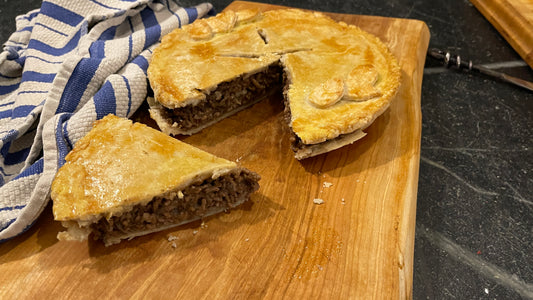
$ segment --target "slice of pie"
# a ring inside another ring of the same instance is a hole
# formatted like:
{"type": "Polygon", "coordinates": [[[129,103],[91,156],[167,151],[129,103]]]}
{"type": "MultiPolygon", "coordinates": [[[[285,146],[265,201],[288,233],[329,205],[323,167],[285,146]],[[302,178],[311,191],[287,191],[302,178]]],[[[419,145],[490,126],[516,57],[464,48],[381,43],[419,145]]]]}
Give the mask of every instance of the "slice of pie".
{"type": "Polygon", "coordinates": [[[333,150],[362,138],[366,134],[362,131],[388,108],[398,89],[400,81],[400,68],[395,58],[379,39],[355,26],[337,22],[320,13],[303,11],[294,9],[268,11],[263,13],[248,10],[235,12],[227,11],[207,19],[202,19],[174,31],[164,37],[159,47],[155,49],[147,72],[155,97],[149,101],[151,115],[162,131],[168,134],[192,134],[260,100],[269,94],[283,91],[287,124],[293,135],[293,148],[296,158],[301,159],[333,150]]]}
{"type": "Polygon", "coordinates": [[[60,221],[68,230],[57,235],[60,240],[85,240],[91,232],[95,239],[102,239],[106,245],[118,243],[122,240],[176,226],[232,208],[248,200],[251,194],[259,188],[258,175],[229,161],[212,155],[139,123],[133,123],[129,120],[109,115],[95,123],[91,131],[76,143],[74,149],[67,155],[65,164],[59,169],[52,184],[51,193],[55,221],[60,221]]]}

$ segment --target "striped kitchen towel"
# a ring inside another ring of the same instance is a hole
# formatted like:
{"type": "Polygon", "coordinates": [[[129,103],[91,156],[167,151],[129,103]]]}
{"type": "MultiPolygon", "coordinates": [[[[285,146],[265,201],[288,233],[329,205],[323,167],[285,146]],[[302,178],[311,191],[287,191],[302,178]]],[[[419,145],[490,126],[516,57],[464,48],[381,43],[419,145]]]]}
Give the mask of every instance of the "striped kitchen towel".
{"type": "Polygon", "coordinates": [[[89,131],[94,121],[110,113],[124,117],[130,117],[146,98],[148,86],[146,73],[152,50],[163,35],[178,27],[205,15],[212,14],[212,4],[205,3],[189,8],[183,8],[171,0],[76,0],[52,0],[43,2],[41,8],[16,18],[16,30],[4,45],[4,49],[0,56],[0,241],[5,241],[23,232],[33,224],[47,204],[52,180],[58,168],[63,165],[65,157],[76,142],[89,131]]]}

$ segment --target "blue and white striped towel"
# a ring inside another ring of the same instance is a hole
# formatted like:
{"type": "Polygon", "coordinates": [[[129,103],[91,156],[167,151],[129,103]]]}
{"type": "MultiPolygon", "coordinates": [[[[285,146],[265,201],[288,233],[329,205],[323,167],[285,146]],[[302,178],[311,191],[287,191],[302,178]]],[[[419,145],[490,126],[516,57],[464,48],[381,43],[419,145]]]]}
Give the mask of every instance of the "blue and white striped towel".
{"type": "Polygon", "coordinates": [[[47,205],[51,183],[58,168],[63,165],[65,156],[72,148],[73,144],[89,131],[94,121],[110,113],[124,117],[130,117],[145,99],[148,87],[146,72],[152,49],[164,34],[199,17],[212,13],[212,4],[205,3],[189,8],[181,8],[171,0],[85,0],[71,1],[52,0],[43,2],[41,8],[16,18],[16,30],[4,46],[4,50],[0,55],[0,241],[4,241],[21,233],[30,227],[47,205]]]}

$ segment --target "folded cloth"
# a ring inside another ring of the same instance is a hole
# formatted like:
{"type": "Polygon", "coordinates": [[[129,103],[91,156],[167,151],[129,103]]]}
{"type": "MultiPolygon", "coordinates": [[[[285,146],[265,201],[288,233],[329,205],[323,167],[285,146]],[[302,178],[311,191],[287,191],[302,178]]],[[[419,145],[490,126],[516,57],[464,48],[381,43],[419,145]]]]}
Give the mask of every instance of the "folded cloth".
{"type": "Polygon", "coordinates": [[[21,234],[32,225],[48,203],[51,183],[58,168],[64,164],[66,156],[76,142],[89,131],[94,121],[110,113],[124,117],[130,117],[146,98],[148,87],[146,72],[153,47],[157,45],[161,37],[176,28],[212,12],[212,4],[203,3],[191,8],[183,8],[171,0],[80,0],[76,1],[44,0],[41,8],[16,18],[16,30],[5,44],[0,57],[0,242],[21,234]]]}

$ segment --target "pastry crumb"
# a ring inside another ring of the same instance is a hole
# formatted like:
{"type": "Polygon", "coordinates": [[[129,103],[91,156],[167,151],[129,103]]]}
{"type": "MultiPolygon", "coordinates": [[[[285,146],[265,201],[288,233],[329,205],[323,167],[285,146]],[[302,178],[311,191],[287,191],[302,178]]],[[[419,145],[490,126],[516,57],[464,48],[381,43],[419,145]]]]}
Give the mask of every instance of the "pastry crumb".
{"type": "Polygon", "coordinates": [[[171,244],[172,248],[177,248],[177,244],[175,242],[171,242],[173,243],[171,244]]]}
{"type": "Polygon", "coordinates": [[[204,221],[202,221],[200,227],[203,228],[207,228],[207,223],[206,225],[204,221]]]}
{"type": "Polygon", "coordinates": [[[169,243],[171,241],[177,240],[178,238],[178,237],[173,235],[169,235],[168,238],[169,243]]]}
{"type": "Polygon", "coordinates": [[[246,237],[245,242],[248,242],[249,240],[249,238],[247,238],[246,237]]]}
{"type": "Polygon", "coordinates": [[[324,188],[328,188],[332,186],[333,184],[330,182],[324,182],[323,185],[324,188]]]}
{"type": "Polygon", "coordinates": [[[324,200],[319,198],[315,198],[314,200],[313,198],[313,203],[319,205],[323,204],[324,202],[324,200]]]}
{"type": "Polygon", "coordinates": [[[195,230],[192,232],[194,236],[195,235],[198,233],[198,230],[195,230]]]}

